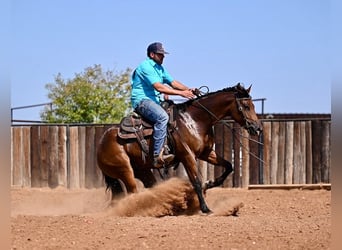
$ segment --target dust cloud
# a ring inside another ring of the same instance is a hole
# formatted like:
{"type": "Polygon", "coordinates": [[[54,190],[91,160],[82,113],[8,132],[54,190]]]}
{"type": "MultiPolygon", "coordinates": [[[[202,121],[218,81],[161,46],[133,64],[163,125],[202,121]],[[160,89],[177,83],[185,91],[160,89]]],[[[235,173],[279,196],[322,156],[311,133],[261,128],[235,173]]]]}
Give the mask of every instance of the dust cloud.
{"type": "MultiPolygon", "coordinates": [[[[94,189],[83,189],[71,190],[64,188],[48,189],[50,188],[21,188],[11,189],[11,216],[24,215],[47,216],[76,215],[111,216],[129,217],[138,216],[158,217],[201,214],[197,197],[189,181],[176,178],[172,178],[168,180],[160,183],[153,188],[147,189],[140,187],[138,193],[125,196],[119,199],[111,201],[110,195],[104,188],[94,189]]],[[[240,209],[244,205],[241,201],[230,198],[226,188],[215,188],[207,191],[205,198],[209,207],[214,212],[209,216],[222,216],[237,215],[240,209]]]]}
{"type": "Polygon", "coordinates": [[[116,216],[148,216],[159,217],[169,215],[169,216],[180,215],[190,215],[196,213],[199,209],[198,200],[194,191],[190,183],[176,178],[171,179],[161,183],[150,189],[146,189],[138,193],[129,195],[117,201],[114,200],[109,213],[116,216]]]}
{"type": "MultiPolygon", "coordinates": [[[[115,216],[146,216],[157,217],[168,216],[191,215],[200,213],[199,203],[196,195],[190,182],[177,178],[172,178],[150,189],[146,189],[138,193],[127,196],[119,200],[114,200],[108,209],[107,214],[115,216]]],[[[223,216],[236,215],[241,207],[243,207],[243,203],[239,201],[231,199],[225,194],[220,192],[221,188],[209,190],[206,197],[209,207],[213,212],[210,216],[223,216]]]]}

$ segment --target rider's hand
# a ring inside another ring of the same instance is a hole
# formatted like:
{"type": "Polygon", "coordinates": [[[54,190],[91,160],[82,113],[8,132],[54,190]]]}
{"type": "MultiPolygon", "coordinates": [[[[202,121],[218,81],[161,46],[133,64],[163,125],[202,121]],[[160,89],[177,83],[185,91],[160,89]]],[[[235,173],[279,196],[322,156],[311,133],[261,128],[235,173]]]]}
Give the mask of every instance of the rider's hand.
{"type": "Polygon", "coordinates": [[[188,89],[186,90],[182,90],[181,96],[182,96],[189,99],[193,99],[197,96],[195,96],[192,89],[188,89]]]}
{"type": "Polygon", "coordinates": [[[201,94],[201,93],[199,89],[197,88],[193,88],[191,89],[193,93],[193,94],[197,96],[198,98],[201,94]]]}

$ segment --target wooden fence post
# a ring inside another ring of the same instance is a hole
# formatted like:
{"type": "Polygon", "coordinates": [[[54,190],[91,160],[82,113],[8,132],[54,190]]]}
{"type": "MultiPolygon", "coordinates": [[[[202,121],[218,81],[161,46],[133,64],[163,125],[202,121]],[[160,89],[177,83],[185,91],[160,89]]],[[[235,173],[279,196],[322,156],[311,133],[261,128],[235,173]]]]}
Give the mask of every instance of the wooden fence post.
{"type": "Polygon", "coordinates": [[[49,126],[41,126],[40,129],[40,138],[39,142],[40,156],[40,173],[41,177],[40,182],[40,187],[48,187],[49,185],[48,181],[49,177],[49,167],[50,163],[49,159],[50,159],[49,155],[50,151],[50,141],[49,126]]]}
{"type": "Polygon", "coordinates": [[[234,156],[233,165],[234,170],[233,177],[233,186],[236,187],[240,187],[242,186],[241,175],[240,156],[240,149],[241,151],[240,142],[240,125],[236,123],[234,123],[233,128],[233,152],[234,156]]]}
{"type": "Polygon", "coordinates": [[[293,184],[293,169],[294,167],[293,154],[294,146],[293,148],[294,138],[294,122],[292,121],[290,121],[286,123],[286,128],[285,147],[285,184],[293,184]]]}
{"type": "Polygon", "coordinates": [[[313,183],[320,183],[321,181],[321,173],[322,175],[321,167],[321,137],[322,126],[321,123],[323,123],[319,120],[313,120],[312,123],[312,147],[313,163],[312,161],[313,167],[312,166],[313,172],[313,183]]]}
{"type": "Polygon", "coordinates": [[[312,156],[312,132],[311,121],[307,121],[305,127],[305,132],[306,156],[306,181],[305,179],[306,184],[312,184],[313,177],[313,173],[312,156]]]}
{"type": "Polygon", "coordinates": [[[67,144],[67,139],[66,126],[59,126],[58,133],[58,185],[60,186],[67,187],[67,147],[66,142],[67,144]]]}
{"type": "Polygon", "coordinates": [[[11,162],[13,163],[12,170],[12,175],[11,180],[12,180],[11,184],[16,186],[25,187],[31,187],[31,175],[30,152],[30,127],[16,127],[11,129],[13,138],[12,151],[12,158],[17,159],[11,162]]]}
{"type": "Polygon", "coordinates": [[[68,170],[69,178],[69,188],[73,189],[76,188],[80,188],[79,167],[79,147],[78,132],[78,128],[76,127],[69,127],[69,137],[70,153],[69,172],[68,170]]]}
{"type": "Polygon", "coordinates": [[[278,157],[277,176],[277,184],[284,184],[285,180],[285,150],[286,142],[285,144],[286,138],[285,140],[286,132],[286,124],[279,122],[279,127],[278,146],[278,157]]]}
{"type": "MultiPolygon", "coordinates": [[[[41,160],[40,153],[41,155],[40,145],[41,147],[40,138],[40,127],[38,126],[32,126],[31,129],[30,143],[31,153],[31,187],[41,187],[42,183],[41,166],[41,160]]],[[[13,141],[12,144],[14,143],[13,141]]]]}
{"type": "Polygon", "coordinates": [[[263,124],[263,134],[262,132],[263,140],[263,144],[264,142],[263,149],[263,158],[264,162],[263,167],[263,184],[270,184],[270,174],[271,154],[271,126],[272,122],[268,121],[264,121],[263,124]]]}
{"type": "Polygon", "coordinates": [[[331,121],[322,121],[322,138],[321,143],[322,141],[321,153],[322,159],[321,157],[322,167],[322,171],[321,175],[322,177],[321,182],[325,183],[329,183],[330,177],[330,169],[331,145],[331,140],[330,142],[331,135],[330,133],[331,121]]]}
{"type": "Polygon", "coordinates": [[[49,161],[48,176],[48,184],[50,188],[54,188],[58,186],[58,127],[56,126],[49,126],[49,150],[49,158],[48,163],[49,161]]]}
{"type": "MultiPolygon", "coordinates": [[[[215,139],[214,137],[215,143],[215,151],[218,156],[222,156],[223,158],[223,152],[224,142],[226,141],[224,137],[223,123],[219,122],[221,123],[217,123],[214,127],[214,131],[215,139]]],[[[222,174],[223,172],[223,168],[218,166],[219,167],[213,166],[214,170],[214,177],[216,178],[222,174]]]]}
{"type": "Polygon", "coordinates": [[[271,184],[275,184],[277,183],[277,179],[278,161],[278,157],[279,137],[279,122],[272,122],[271,133],[271,155],[270,174],[270,182],[271,184]]]}
{"type": "MultiPolygon", "coordinates": [[[[86,128],[88,127],[82,126],[78,126],[78,152],[79,170],[80,188],[82,188],[86,187],[86,173],[87,165],[86,167],[87,161],[87,155],[94,155],[92,154],[94,153],[90,154],[89,153],[86,148],[86,128]]],[[[94,152],[95,151],[90,151],[90,152],[94,152]]]]}
{"type": "MultiPolygon", "coordinates": [[[[224,140],[223,145],[223,158],[228,161],[232,164],[232,157],[233,137],[232,128],[230,128],[234,125],[232,123],[228,125],[226,122],[223,127],[223,136],[224,140]]],[[[233,187],[233,184],[234,172],[230,174],[224,182],[223,185],[223,187],[233,187]]]]}
{"type": "Polygon", "coordinates": [[[242,174],[242,187],[247,187],[250,183],[249,184],[250,176],[250,167],[249,162],[250,164],[249,145],[249,135],[248,133],[245,129],[241,128],[241,132],[242,136],[241,140],[242,144],[242,150],[241,148],[242,154],[242,168],[241,166],[242,174]]]}

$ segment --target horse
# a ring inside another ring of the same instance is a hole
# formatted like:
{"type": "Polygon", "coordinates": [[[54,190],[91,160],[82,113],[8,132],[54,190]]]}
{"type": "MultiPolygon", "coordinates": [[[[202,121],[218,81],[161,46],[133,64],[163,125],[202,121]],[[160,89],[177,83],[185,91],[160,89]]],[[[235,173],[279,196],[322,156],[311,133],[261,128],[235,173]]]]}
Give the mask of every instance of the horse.
{"type": "MultiPolygon", "coordinates": [[[[250,95],[251,86],[246,89],[239,83],[237,85],[216,91],[203,94],[182,103],[172,104],[174,121],[169,124],[169,143],[175,156],[172,166],[182,163],[190,181],[198,198],[201,212],[206,214],[212,212],[207,205],[204,196],[206,190],[215,187],[222,185],[224,181],[233,170],[232,164],[220,156],[216,154],[213,148],[214,144],[214,134],[213,125],[224,118],[229,116],[249,132],[249,134],[257,135],[262,131],[262,127],[261,123],[258,119],[252,99],[250,95]],[[199,159],[205,161],[216,166],[220,166],[224,168],[223,174],[212,181],[208,181],[203,185],[196,162],[199,159]]],[[[140,179],[146,188],[149,188],[156,184],[156,179],[151,170],[153,168],[152,161],[149,157],[145,158],[143,156],[142,148],[137,139],[123,139],[118,136],[120,130],[116,127],[110,127],[104,133],[100,139],[97,149],[97,160],[98,166],[101,170],[106,184],[106,190],[110,190],[112,194],[112,198],[126,189],[126,193],[134,193],[138,192],[135,178],[140,179]]],[[[147,145],[151,148],[153,138],[150,136],[146,136],[147,145]]]]}

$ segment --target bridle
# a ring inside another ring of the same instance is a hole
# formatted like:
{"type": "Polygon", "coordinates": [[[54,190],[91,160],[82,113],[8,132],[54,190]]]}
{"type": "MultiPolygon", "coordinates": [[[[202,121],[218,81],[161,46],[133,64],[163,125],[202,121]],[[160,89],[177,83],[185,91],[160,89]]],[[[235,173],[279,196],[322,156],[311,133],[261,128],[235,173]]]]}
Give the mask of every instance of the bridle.
{"type": "Polygon", "coordinates": [[[244,100],[251,100],[251,97],[247,97],[239,98],[235,95],[235,97],[237,105],[238,110],[242,115],[244,122],[244,126],[249,132],[253,131],[253,122],[247,117],[246,112],[241,103],[244,100]]]}

